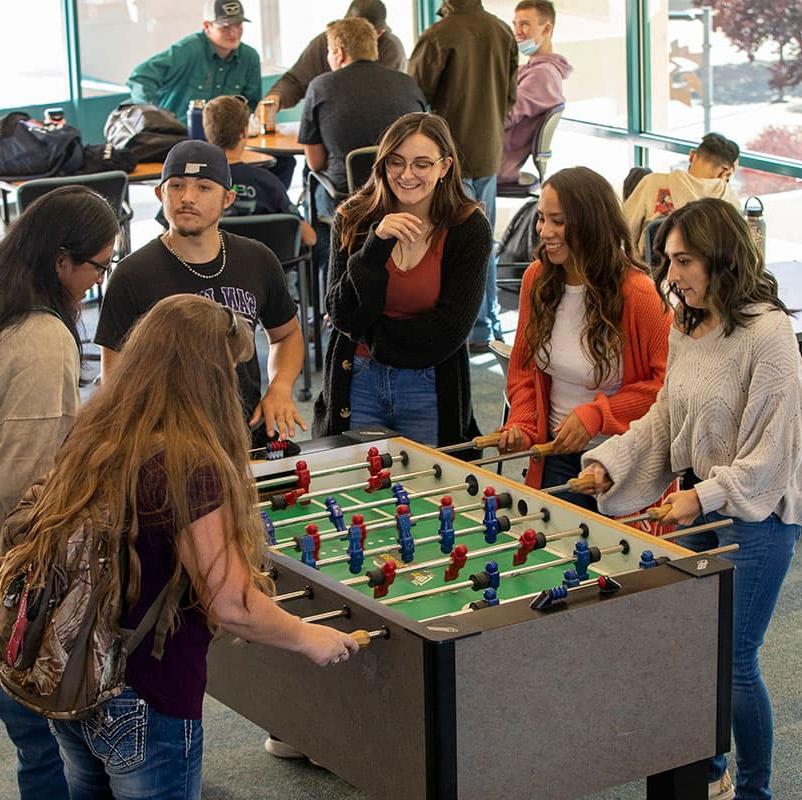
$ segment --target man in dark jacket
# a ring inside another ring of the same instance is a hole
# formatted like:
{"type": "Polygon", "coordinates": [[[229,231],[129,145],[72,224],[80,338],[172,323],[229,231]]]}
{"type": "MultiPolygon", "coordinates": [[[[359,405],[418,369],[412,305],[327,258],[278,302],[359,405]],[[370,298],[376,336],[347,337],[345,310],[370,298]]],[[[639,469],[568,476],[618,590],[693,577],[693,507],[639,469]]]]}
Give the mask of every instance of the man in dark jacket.
{"type": "MultiPolygon", "coordinates": [[[[515,98],[518,57],[517,45],[507,25],[484,10],[481,0],[444,0],[437,14],[444,18],[423,32],[410,58],[409,72],[416,80],[432,109],[446,119],[461,153],[461,166],[467,192],[483,204],[492,227],[495,223],[496,175],[500,166],[505,118],[515,98]]],[[[487,350],[490,339],[502,339],[496,296],[496,259],[490,255],[486,291],[470,341],[472,351],[487,350]]]]}
{"type": "MultiPolygon", "coordinates": [[[[296,105],[305,96],[308,86],[315,77],[330,71],[330,66],[327,59],[327,35],[325,31],[314,38],[307,46],[291,69],[286,72],[272,87],[266,99],[273,99],[277,104],[277,108],[288,108],[296,105]]],[[[353,0],[346,13],[345,17],[359,17],[368,20],[376,30],[378,41],[378,63],[391,69],[402,71],[406,68],[406,57],[403,45],[398,37],[391,32],[386,23],[386,8],[382,0],[353,0]]]]}

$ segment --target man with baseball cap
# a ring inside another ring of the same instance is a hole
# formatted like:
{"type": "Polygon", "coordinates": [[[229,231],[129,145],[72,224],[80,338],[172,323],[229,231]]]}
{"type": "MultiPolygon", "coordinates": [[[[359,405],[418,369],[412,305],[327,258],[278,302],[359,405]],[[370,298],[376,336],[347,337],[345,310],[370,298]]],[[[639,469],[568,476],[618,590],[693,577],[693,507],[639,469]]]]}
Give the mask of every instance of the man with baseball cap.
{"type": "Polygon", "coordinates": [[[261,70],[259,54],[253,47],[241,43],[244,21],[249,23],[240,0],[205,0],[203,12],[203,30],[189,35],[135,67],[127,81],[133,102],[152,104],[171,111],[182,121],[186,121],[187,110],[190,102],[195,99],[208,100],[220,95],[244,95],[253,111],[261,96],[261,70]]]}
{"type": "Polygon", "coordinates": [[[297,320],[295,305],[287,290],[282,267],[272,251],[259,242],[219,230],[218,222],[224,210],[235,201],[229,164],[222,149],[206,142],[191,140],[174,145],[164,163],[160,183],[155,190],[170,229],[124,259],[111,275],[101,310],[95,340],[101,349],[101,376],[113,370],[125,338],[136,320],[162,298],[182,293],[201,294],[247,317],[255,331],[257,321],[265,328],[270,346],[268,365],[270,382],[265,395],[261,395],[261,376],[257,356],[237,368],[244,410],[251,426],[258,431],[253,440],[256,447],[264,444],[260,422],[264,422],[268,437],[277,429],[282,436],[295,436],[296,424],[307,429],[292,399],[292,388],[302,366],[304,344],[297,320]]]}

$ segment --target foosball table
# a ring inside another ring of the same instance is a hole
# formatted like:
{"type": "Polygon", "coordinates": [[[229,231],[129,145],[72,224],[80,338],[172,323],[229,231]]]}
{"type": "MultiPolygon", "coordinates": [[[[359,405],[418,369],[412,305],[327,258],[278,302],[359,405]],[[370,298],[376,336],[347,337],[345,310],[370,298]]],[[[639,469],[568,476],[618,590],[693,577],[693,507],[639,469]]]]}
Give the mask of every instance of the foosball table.
{"type": "Polygon", "coordinates": [[[732,566],[714,552],[697,554],[631,526],[648,513],[623,521],[609,519],[404,438],[367,432],[304,443],[299,457],[253,462],[277,602],[306,620],[360,633],[365,647],[348,661],[322,670],[298,655],[224,637],[213,643],[208,658],[208,693],[373,797],[404,799],[575,798],[646,775],[649,800],[707,798],[706,758],[730,749],[732,566]]]}

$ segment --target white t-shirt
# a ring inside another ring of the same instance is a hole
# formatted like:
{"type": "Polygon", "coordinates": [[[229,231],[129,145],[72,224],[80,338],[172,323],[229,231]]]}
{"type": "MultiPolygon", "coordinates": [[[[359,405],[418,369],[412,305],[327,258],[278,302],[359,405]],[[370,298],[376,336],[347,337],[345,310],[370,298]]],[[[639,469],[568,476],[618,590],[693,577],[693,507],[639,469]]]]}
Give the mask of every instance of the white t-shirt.
{"type": "MultiPolygon", "coordinates": [[[[591,402],[599,392],[609,396],[613,394],[621,387],[621,358],[613,375],[609,377],[599,386],[595,386],[592,361],[582,347],[581,335],[585,325],[585,286],[567,286],[557,309],[551,337],[550,363],[544,370],[551,378],[549,428],[552,435],[556,428],[577,406],[591,402]]],[[[586,448],[595,447],[609,437],[600,433],[587,444],[586,448]]]]}

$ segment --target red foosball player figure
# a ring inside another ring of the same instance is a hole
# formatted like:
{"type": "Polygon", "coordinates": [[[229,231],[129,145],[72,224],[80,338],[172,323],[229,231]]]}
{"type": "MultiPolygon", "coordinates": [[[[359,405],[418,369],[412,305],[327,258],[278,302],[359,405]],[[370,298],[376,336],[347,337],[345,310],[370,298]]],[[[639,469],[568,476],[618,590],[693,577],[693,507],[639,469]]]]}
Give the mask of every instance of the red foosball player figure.
{"type": "Polygon", "coordinates": [[[367,528],[362,514],[353,514],[351,526],[356,526],[360,528],[361,532],[361,543],[363,550],[364,548],[367,535],[367,528]]]}
{"type": "Polygon", "coordinates": [[[460,544],[455,547],[451,554],[451,565],[445,570],[444,580],[447,582],[455,580],[459,575],[460,570],[465,566],[468,554],[468,549],[466,545],[460,544]]]}
{"type": "Polygon", "coordinates": [[[298,485],[296,490],[299,501],[303,504],[304,502],[300,495],[310,492],[311,474],[306,462],[303,460],[299,460],[295,465],[295,471],[298,485]]]}
{"type": "Polygon", "coordinates": [[[368,469],[371,476],[377,475],[382,471],[383,467],[382,458],[377,447],[370,447],[367,453],[367,457],[368,469]]]}
{"type": "Polygon", "coordinates": [[[305,526],[305,533],[310,536],[314,543],[313,555],[316,562],[319,556],[320,545],[321,541],[318,527],[315,523],[311,523],[305,526]]]}
{"type": "Polygon", "coordinates": [[[526,563],[528,554],[535,549],[536,539],[536,532],[532,529],[526,529],[519,538],[519,550],[514,554],[513,561],[513,565],[517,566],[526,563]]]}
{"type": "Polygon", "coordinates": [[[372,570],[366,573],[369,580],[368,585],[374,589],[374,598],[380,598],[386,596],[390,587],[395,580],[397,567],[395,561],[390,560],[383,563],[380,569],[372,570]]]}
{"type": "Polygon", "coordinates": [[[366,491],[371,492],[390,487],[390,473],[389,469],[383,469],[374,475],[370,475],[368,479],[366,491]]]}

